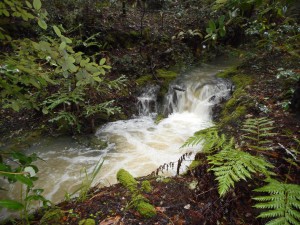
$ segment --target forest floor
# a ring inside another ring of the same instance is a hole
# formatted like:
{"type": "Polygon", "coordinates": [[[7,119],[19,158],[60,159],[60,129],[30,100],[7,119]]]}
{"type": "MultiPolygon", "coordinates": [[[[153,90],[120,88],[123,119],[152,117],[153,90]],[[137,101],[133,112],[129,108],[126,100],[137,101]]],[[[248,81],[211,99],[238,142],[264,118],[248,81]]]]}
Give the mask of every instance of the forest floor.
{"type": "MultiPolygon", "coordinates": [[[[140,190],[140,192],[155,208],[157,215],[151,218],[144,219],[133,207],[132,194],[119,183],[108,187],[95,187],[90,190],[86,200],[82,201],[75,199],[63,202],[52,209],[38,211],[31,220],[31,224],[68,224],[72,225],[85,224],[82,219],[93,219],[97,225],[133,225],[137,224],[178,225],[215,225],[219,224],[246,225],[266,224],[265,220],[257,218],[259,211],[253,207],[254,203],[252,190],[260,186],[262,181],[257,176],[247,182],[240,182],[224,197],[220,197],[217,188],[217,183],[212,172],[207,171],[209,167],[207,162],[183,175],[167,178],[151,175],[136,179],[140,182],[147,179],[151,184],[152,190],[147,193],[140,190]]],[[[284,52],[275,51],[267,54],[258,54],[253,58],[247,60],[238,67],[239,71],[253,78],[253,82],[244,89],[247,93],[257,104],[248,108],[247,113],[243,118],[258,116],[265,116],[274,121],[275,131],[279,134],[272,137],[274,149],[265,155],[275,166],[274,170],[280,179],[289,183],[300,184],[300,168],[298,164],[293,165],[288,163],[285,159],[288,155],[286,149],[292,149],[300,150],[300,145],[293,140],[300,140],[300,115],[283,108],[281,103],[288,98],[287,93],[290,86],[285,80],[276,78],[279,67],[299,72],[300,64],[299,60],[284,52]]],[[[117,56],[118,60],[103,53],[112,63],[113,68],[120,73],[134,73],[143,68],[148,68],[144,71],[140,72],[139,76],[153,72],[156,68],[165,67],[172,63],[173,56],[185,52],[185,49],[176,50],[177,43],[163,43],[163,36],[159,36],[158,41],[163,44],[155,46],[156,45],[147,40],[137,45],[132,44],[140,40],[131,39],[132,43],[124,43],[120,40],[112,40],[128,46],[121,46],[113,49],[111,54],[117,56]],[[173,51],[173,55],[169,55],[169,50],[173,51]],[[134,68],[140,61],[146,64],[140,64],[134,68]]],[[[3,123],[1,133],[8,133],[7,128],[14,131],[13,136],[18,136],[18,131],[24,127],[32,128],[37,123],[35,115],[24,113],[16,120],[21,123],[15,123],[16,117],[1,113],[3,123]],[[10,126],[15,124],[16,128],[10,126]]],[[[158,19],[155,31],[159,33],[162,28],[166,34],[177,34],[184,29],[182,25],[190,26],[186,17],[184,21],[176,21],[171,17],[166,17],[164,22],[158,19]]],[[[128,28],[138,31],[135,27],[139,22],[139,16],[130,15],[125,19],[120,18],[119,14],[108,17],[99,19],[113,24],[112,20],[119,20],[120,29],[126,28],[125,22],[128,28]]],[[[225,129],[228,136],[234,136],[238,144],[242,141],[240,137],[240,124],[236,124],[230,129],[225,129]]],[[[155,34],[144,31],[144,39],[151,39],[155,34]]],[[[153,26],[150,19],[146,18],[144,26],[153,26]]],[[[204,156],[200,152],[195,158],[205,160],[204,156]]],[[[198,43],[195,47],[197,55],[200,50],[198,43]]],[[[137,35],[133,32],[131,37],[137,35]]],[[[131,105],[126,103],[128,109],[131,105]]],[[[183,55],[183,59],[189,59],[183,55]]],[[[295,161],[299,162],[299,156],[295,161]]]]}
{"type": "MultiPolygon", "coordinates": [[[[136,179],[140,182],[144,180],[150,181],[152,189],[148,194],[140,189],[140,194],[147,198],[155,208],[157,215],[151,218],[145,219],[133,207],[132,194],[120,184],[100,188],[96,187],[90,190],[87,200],[80,202],[76,199],[69,201],[63,202],[58,205],[61,215],[54,224],[77,224],[84,219],[92,219],[99,225],[123,224],[127,225],[138,224],[170,224],[178,225],[189,224],[194,225],[209,224],[213,225],[220,224],[244,225],[266,224],[265,220],[257,218],[259,211],[253,207],[254,203],[252,190],[263,184],[259,175],[250,181],[237,183],[235,189],[230,191],[225,197],[220,197],[217,190],[217,183],[212,172],[208,172],[209,165],[205,163],[183,175],[170,178],[165,178],[151,175],[136,179]]],[[[282,67],[286,69],[299,70],[299,61],[295,61],[290,55],[282,52],[267,54],[245,62],[237,69],[255,78],[252,84],[246,87],[248,96],[259,104],[248,109],[246,117],[257,115],[266,116],[275,122],[275,131],[279,134],[272,137],[274,149],[265,155],[275,166],[274,170],[280,179],[291,183],[300,184],[300,169],[298,164],[292,165],[283,159],[288,157],[286,149],[293,148],[299,150],[300,146],[292,141],[300,138],[300,121],[299,116],[284,109],[280,103],[284,99],[283,90],[277,87],[284,87],[284,80],[277,79],[278,68],[282,67]],[[260,109],[264,105],[264,110],[260,109]]],[[[240,129],[237,125],[229,134],[239,140],[240,129]]],[[[37,213],[34,221],[40,221],[41,213],[37,213]]],[[[206,161],[201,153],[195,157],[206,161]]]]}

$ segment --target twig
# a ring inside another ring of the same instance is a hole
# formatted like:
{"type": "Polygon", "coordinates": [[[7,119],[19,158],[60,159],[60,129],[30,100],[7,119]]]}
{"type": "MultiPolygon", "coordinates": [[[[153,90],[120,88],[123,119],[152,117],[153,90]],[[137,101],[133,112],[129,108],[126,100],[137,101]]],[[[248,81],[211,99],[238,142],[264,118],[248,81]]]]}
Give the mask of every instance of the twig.
{"type": "Polygon", "coordinates": [[[214,187],[212,188],[211,188],[208,190],[199,194],[198,196],[197,194],[197,197],[202,195],[215,189],[216,189],[218,188],[214,187]]]}
{"type": "Polygon", "coordinates": [[[158,211],[161,215],[165,217],[170,221],[172,225],[174,225],[174,224],[170,217],[167,216],[167,215],[160,211],[158,211]]]}
{"type": "Polygon", "coordinates": [[[300,162],[300,160],[298,160],[296,155],[294,154],[288,149],[280,143],[278,143],[279,146],[283,148],[286,152],[287,154],[291,155],[294,159],[295,161],[300,162]]]}

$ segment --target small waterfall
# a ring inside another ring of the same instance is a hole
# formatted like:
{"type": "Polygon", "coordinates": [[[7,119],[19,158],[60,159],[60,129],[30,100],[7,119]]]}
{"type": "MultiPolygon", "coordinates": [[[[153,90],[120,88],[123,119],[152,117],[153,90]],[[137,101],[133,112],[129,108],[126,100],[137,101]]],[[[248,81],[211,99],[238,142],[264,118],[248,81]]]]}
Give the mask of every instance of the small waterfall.
{"type": "MultiPolygon", "coordinates": [[[[223,65],[213,66],[204,66],[197,70],[180,75],[170,86],[169,92],[166,96],[163,106],[158,106],[157,100],[158,86],[153,85],[145,88],[138,98],[137,106],[139,115],[129,120],[121,120],[108,123],[97,130],[96,137],[109,143],[107,148],[100,150],[80,145],[71,138],[54,138],[44,139],[27,150],[27,154],[35,153],[44,160],[34,163],[40,170],[38,174],[39,179],[35,183],[35,188],[42,188],[46,197],[55,203],[63,200],[66,192],[71,193],[79,187],[82,179],[81,175],[84,167],[90,173],[98,161],[104,158],[104,163],[99,173],[95,179],[95,184],[100,183],[104,185],[116,183],[116,173],[121,167],[127,170],[134,176],[141,176],[149,174],[163,164],[177,161],[185,153],[194,153],[200,150],[200,146],[181,148],[182,144],[197,131],[213,126],[211,111],[212,106],[224,98],[228,98],[232,88],[231,83],[223,79],[218,79],[214,75],[219,69],[224,69],[223,65]],[[157,124],[154,119],[161,108],[165,112],[166,117],[157,124]]],[[[19,189],[11,183],[4,187],[11,191],[0,194],[0,198],[18,199],[19,189]]],[[[0,220],[8,216],[5,210],[0,213],[0,220]]],[[[176,170],[169,173],[175,174],[176,170]]],[[[184,168],[184,163],[181,168],[184,168]]]]}
{"type": "Polygon", "coordinates": [[[138,97],[137,98],[137,103],[138,115],[141,116],[154,116],[156,115],[158,110],[157,101],[157,94],[160,88],[158,85],[149,85],[142,89],[142,94],[138,97]]]}
{"type": "Polygon", "coordinates": [[[219,102],[224,99],[228,99],[232,91],[232,83],[225,79],[216,78],[213,76],[201,76],[202,71],[194,71],[190,73],[189,77],[185,77],[183,81],[182,77],[181,77],[170,84],[169,91],[165,97],[163,111],[166,116],[172,113],[176,113],[191,112],[200,115],[206,115],[207,117],[211,116],[211,107],[219,102]]]}

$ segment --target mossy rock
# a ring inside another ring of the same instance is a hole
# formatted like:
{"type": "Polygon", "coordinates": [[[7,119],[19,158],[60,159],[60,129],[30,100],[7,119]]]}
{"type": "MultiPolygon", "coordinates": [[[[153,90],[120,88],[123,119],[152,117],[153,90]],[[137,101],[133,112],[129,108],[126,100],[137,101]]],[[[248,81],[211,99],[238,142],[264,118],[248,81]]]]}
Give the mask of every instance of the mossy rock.
{"type": "Polygon", "coordinates": [[[136,205],[136,209],[142,217],[147,218],[151,218],[155,216],[156,216],[156,211],[154,207],[154,206],[149,203],[142,201],[141,201],[136,205]]]}
{"type": "Polygon", "coordinates": [[[234,122],[235,123],[239,120],[241,119],[246,115],[247,111],[247,107],[242,105],[237,107],[236,108],[231,114],[225,115],[223,116],[222,121],[223,124],[226,124],[234,122]]]}
{"type": "Polygon", "coordinates": [[[222,111],[222,115],[225,116],[229,114],[234,111],[235,111],[235,109],[240,103],[244,104],[246,103],[245,98],[248,98],[248,96],[245,90],[241,88],[240,88],[236,90],[235,90],[231,98],[226,102],[222,111]],[[242,98],[245,101],[241,102],[242,98]]]}
{"type": "Polygon", "coordinates": [[[137,191],[137,187],[138,183],[131,174],[127,171],[123,169],[120,169],[117,173],[117,180],[125,187],[133,193],[137,191]]]}
{"type": "Polygon", "coordinates": [[[47,211],[46,211],[42,218],[41,217],[40,224],[42,225],[46,225],[50,224],[55,225],[59,225],[60,223],[61,218],[63,217],[63,213],[62,210],[58,209],[51,209],[47,211]]]}
{"type": "Polygon", "coordinates": [[[250,108],[252,105],[251,99],[249,99],[249,96],[245,89],[246,87],[252,83],[253,79],[251,76],[246,74],[240,73],[236,67],[232,67],[230,68],[217,74],[218,77],[227,78],[231,79],[235,86],[235,90],[233,94],[229,100],[224,104],[221,114],[221,125],[232,124],[230,123],[235,123],[241,119],[245,116],[247,112],[247,108],[250,108]]]}
{"type": "Polygon", "coordinates": [[[174,80],[178,75],[178,73],[174,71],[162,69],[158,69],[157,71],[156,69],[158,79],[161,81],[161,88],[159,93],[158,94],[158,98],[163,98],[168,91],[170,82],[174,80]]]}
{"type": "Polygon", "coordinates": [[[93,148],[100,149],[100,150],[103,149],[107,148],[108,144],[107,142],[100,139],[94,136],[92,136],[90,141],[89,146],[93,148]]]}
{"type": "Polygon", "coordinates": [[[158,124],[166,117],[162,114],[158,114],[155,120],[155,124],[158,124]]]}
{"type": "Polygon", "coordinates": [[[236,86],[237,88],[241,88],[246,87],[246,86],[251,84],[253,80],[253,78],[248,75],[242,74],[237,74],[233,76],[232,75],[231,79],[236,86]]]}
{"type": "Polygon", "coordinates": [[[237,68],[238,67],[231,67],[223,71],[218,73],[216,76],[222,78],[228,78],[232,80],[236,87],[237,88],[245,87],[246,86],[250,84],[253,80],[253,78],[249,75],[241,73],[240,74],[237,68]]]}

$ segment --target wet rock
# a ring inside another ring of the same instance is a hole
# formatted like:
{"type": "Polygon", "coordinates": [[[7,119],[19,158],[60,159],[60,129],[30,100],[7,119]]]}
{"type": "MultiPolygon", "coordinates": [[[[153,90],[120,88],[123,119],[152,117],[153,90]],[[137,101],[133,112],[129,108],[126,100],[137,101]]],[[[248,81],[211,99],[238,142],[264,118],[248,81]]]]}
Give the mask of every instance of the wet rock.
{"type": "Polygon", "coordinates": [[[105,149],[108,145],[106,141],[102,140],[97,137],[93,135],[87,135],[85,136],[75,136],[73,137],[78,143],[87,147],[89,147],[95,149],[105,149]]]}

